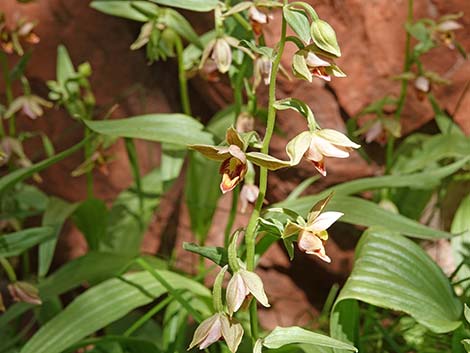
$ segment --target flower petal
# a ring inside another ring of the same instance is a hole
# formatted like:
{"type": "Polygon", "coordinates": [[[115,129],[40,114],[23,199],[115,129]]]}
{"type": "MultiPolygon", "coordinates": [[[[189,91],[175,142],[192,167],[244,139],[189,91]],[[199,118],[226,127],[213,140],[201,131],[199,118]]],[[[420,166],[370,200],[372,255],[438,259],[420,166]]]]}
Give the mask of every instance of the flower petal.
{"type": "Polygon", "coordinates": [[[323,156],[330,157],[341,158],[345,158],[349,157],[349,152],[344,149],[345,148],[340,148],[336,146],[328,140],[318,136],[314,136],[312,139],[312,144],[316,144],[315,145],[318,150],[323,156]]]}
{"type": "Polygon", "coordinates": [[[307,54],[306,61],[307,65],[311,67],[327,67],[331,65],[328,61],[322,59],[318,56],[313,53],[314,52],[310,52],[307,54]]]}
{"type": "Polygon", "coordinates": [[[340,212],[331,211],[329,212],[324,212],[322,213],[317,217],[313,220],[312,224],[309,225],[305,228],[312,232],[317,232],[328,229],[331,225],[344,215],[344,214],[340,212]]]}
{"type": "Polygon", "coordinates": [[[340,146],[352,148],[356,149],[361,147],[360,145],[355,143],[348,138],[347,136],[340,132],[333,129],[321,129],[314,133],[318,136],[322,137],[322,138],[327,140],[331,143],[335,145],[340,146]]]}
{"type": "Polygon", "coordinates": [[[221,324],[222,334],[226,342],[229,349],[232,353],[236,352],[243,336],[244,332],[243,327],[238,323],[230,323],[229,319],[225,315],[221,315],[221,324]]]}
{"type": "Polygon", "coordinates": [[[240,272],[236,272],[232,277],[227,285],[226,298],[227,305],[230,316],[232,316],[234,312],[238,311],[244,301],[246,297],[249,293],[249,291],[244,282],[240,272]]]}
{"type": "Polygon", "coordinates": [[[200,350],[205,348],[212,343],[216,342],[220,338],[221,334],[221,326],[219,316],[221,315],[217,313],[214,315],[201,322],[197,328],[194,333],[193,338],[188,349],[188,350],[199,344],[200,344],[200,350]],[[204,343],[204,348],[202,347],[204,343]]]}
{"type": "Polygon", "coordinates": [[[259,303],[266,307],[270,307],[264,288],[263,283],[260,277],[256,273],[249,271],[245,270],[241,270],[240,272],[244,282],[249,291],[256,299],[259,303]]]}

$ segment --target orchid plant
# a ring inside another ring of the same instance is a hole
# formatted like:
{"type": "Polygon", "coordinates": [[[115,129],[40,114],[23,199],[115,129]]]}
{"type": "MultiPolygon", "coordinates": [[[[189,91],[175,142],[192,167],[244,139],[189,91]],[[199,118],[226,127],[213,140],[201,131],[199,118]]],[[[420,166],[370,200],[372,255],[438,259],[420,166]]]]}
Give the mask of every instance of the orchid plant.
{"type": "Polygon", "coordinates": [[[40,41],[34,30],[36,23],[20,20],[11,29],[0,16],[0,44],[6,99],[1,107],[0,142],[0,264],[6,277],[6,290],[0,292],[0,352],[31,353],[92,352],[141,353],[178,352],[197,349],[209,352],[262,352],[264,348],[278,352],[374,352],[441,351],[469,351],[468,308],[461,303],[468,301],[469,258],[465,245],[469,233],[470,197],[463,197],[450,227],[435,228],[424,217],[446,211],[444,200],[456,199],[453,185],[463,185],[468,178],[470,140],[438,104],[432,93],[436,84],[451,84],[436,73],[427,71],[419,58],[440,44],[466,55],[453,32],[461,30],[460,14],[414,21],[413,0],[409,0],[404,69],[396,78],[401,82],[400,96],[385,95],[348,121],[348,133],[321,126],[314,114],[315,108],[295,97],[281,98],[277,85],[280,77],[324,84],[347,77],[338,64],[342,55],[334,28],[307,2],[282,0],[225,1],[211,0],[93,0],[90,7],[103,13],[139,22],[142,27],[130,50],[144,50],[149,64],[175,60],[181,112],[144,115],[121,119],[110,119],[113,109],[103,113],[97,107],[90,80],[93,68],[86,62],[76,66],[64,45],[57,49],[57,78],[48,81],[49,99],[33,94],[24,70],[32,53],[28,47],[40,41]],[[357,245],[354,269],[339,293],[334,286],[317,323],[308,327],[278,327],[270,332],[260,325],[258,306],[268,309],[276,304],[257,266],[268,249],[279,241],[292,261],[297,249],[328,267],[339,261],[328,250],[329,231],[336,221],[352,224],[351,234],[365,229],[357,245]],[[140,253],[141,242],[164,195],[183,173],[185,185],[184,197],[195,241],[182,244],[184,249],[199,258],[199,265],[191,275],[178,269],[172,256],[140,253]],[[360,144],[359,135],[365,135],[366,144],[376,141],[386,144],[384,174],[339,184],[317,193],[310,193],[311,182],[335,174],[328,166],[332,158],[343,159],[355,154],[370,160],[360,144]],[[63,110],[81,127],[82,141],[57,154],[47,135],[17,132],[16,121],[21,118],[39,119],[52,106],[63,110]],[[74,203],[41,192],[41,171],[82,149],[84,159],[72,172],[70,177],[86,176],[87,195],[84,200],[74,203]],[[108,175],[107,165],[114,159],[109,147],[123,137],[134,184],[110,203],[96,198],[94,182],[96,172],[108,175]],[[231,86],[233,102],[210,119],[194,116],[187,81],[196,78],[231,86]],[[432,104],[441,133],[431,136],[413,134],[401,141],[401,120],[409,87],[432,104]],[[269,172],[296,167],[305,160],[316,174],[303,182],[285,199],[273,205],[266,202],[269,172]],[[58,235],[68,218],[85,237],[90,252],[53,271],[58,235]],[[286,143],[283,156],[272,153],[272,138],[278,128],[278,112],[289,110],[305,118],[305,128],[286,143]],[[430,240],[451,238],[458,265],[447,275],[426,253],[419,243],[406,237],[430,240]],[[143,177],[134,138],[161,143],[161,164],[143,177]],[[205,242],[221,195],[232,200],[225,227],[215,247],[205,242]],[[41,135],[45,157],[34,164],[22,149],[24,141],[41,135]],[[213,22],[213,28],[200,36],[191,26],[192,11],[213,22]],[[280,23],[280,34],[271,47],[266,44],[266,26],[280,23]],[[243,227],[233,229],[238,211],[250,215],[243,227]],[[263,85],[267,86],[267,106],[260,106],[263,85]],[[12,83],[20,84],[23,94],[15,97],[12,83]],[[367,114],[374,118],[364,123],[358,119],[367,114]],[[294,51],[286,51],[286,44],[295,46],[294,51]]]}

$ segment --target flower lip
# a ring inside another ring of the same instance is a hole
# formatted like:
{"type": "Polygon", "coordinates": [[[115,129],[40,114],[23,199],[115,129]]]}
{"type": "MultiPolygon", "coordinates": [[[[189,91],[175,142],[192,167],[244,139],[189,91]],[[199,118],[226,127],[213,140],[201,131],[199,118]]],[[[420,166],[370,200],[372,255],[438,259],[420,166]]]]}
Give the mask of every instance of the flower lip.
{"type": "Polygon", "coordinates": [[[299,239],[298,243],[299,249],[305,252],[305,253],[314,255],[318,257],[322,260],[328,263],[331,263],[331,259],[326,253],[324,246],[324,241],[318,237],[313,233],[306,230],[302,230],[299,235],[299,239]]]}
{"type": "Polygon", "coordinates": [[[234,156],[226,159],[222,162],[220,167],[219,172],[222,176],[222,180],[220,186],[222,193],[226,193],[234,189],[243,178],[247,171],[247,164],[243,161],[234,156]]]}

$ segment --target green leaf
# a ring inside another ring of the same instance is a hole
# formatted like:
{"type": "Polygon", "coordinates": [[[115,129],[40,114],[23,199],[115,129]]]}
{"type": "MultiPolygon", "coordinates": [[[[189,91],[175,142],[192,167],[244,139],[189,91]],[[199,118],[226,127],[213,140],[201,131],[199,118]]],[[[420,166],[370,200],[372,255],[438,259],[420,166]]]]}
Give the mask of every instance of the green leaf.
{"type": "Polygon", "coordinates": [[[124,119],[93,121],[84,121],[90,129],[104,135],[115,137],[124,137],[135,138],[153,141],[172,143],[177,145],[200,144],[212,144],[213,140],[211,134],[203,131],[204,126],[193,118],[182,114],[150,114],[124,119]]]}
{"type": "Polygon", "coordinates": [[[288,6],[284,6],[283,9],[284,18],[292,29],[300,38],[304,43],[308,45],[311,39],[310,32],[310,25],[308,17],[303,10],[296,9],[288,6]]]}
{"type": "Polygon", "coordinates": [[[155,169],[141,179],[141,185],[144,198],[141,206],[139,196],[134,186],[120,193],[109,212],[108,226],[107,231],[100,244],[100,251],[106,251],[129,255],[135,255],[139,253],[142,239],[145,232],[153,216],[155,209],[159,204],[162,196],[166,190],[170,187],[171,183],[164,184],[160,170],[155,169]]]}
{"type": "Polygon", "coordinates": [[[438,265],[414,242],[398,234],[379,228],[367,230],[363,235],[356,249],[356,261],[352,272],[341,292],[335,304],[334,311],[337,304],[346,299],[356,299],[380,307],[404,312],[411,316],[420,324],[437,333],[443,333],[451,331],[461,325],[460,316],[462,312],[462,305],[455,295],[447,278],[438,265]]]}
{"type": "Polygon", "coordinates": [[[85,283],[94,284],[118,275],[128,266],[131,260],[130,256],[125,256],[117,254],[91,251],[86,254],[67,263],[61,267],[55,272],[39,282],[39,289],[41,298],[48,298],[60,295],[85,283]]]}
{"type": "MultiPolygon", "coordinates": [[[[451,225],[451,232],[456,233],[465,233],[460,235],[456,236],[451,239],[451,244],[453,257],[455,265],[459,265],[468,255],[468,246],[470,242],[470,195],[467,195],[461,202],[456,212],[451,225]]],[[[464,279],[470,277],[470,270],[467,264],[461,267],[457,273],[459,279],[464,279]]]]}
{"type": "Polygon", "coordinates": [[[74,211],[78,205],[76,204],[71,204],[61,199],[55,197],[51,197],[48,202],[47,207],[43,216],[42,223],[43,226],[50,226],[54,228],[54,237],[51,239],[41,243],[39,246],[38,269],[38,276],[42,277],[46,275],[52,262],[58,237],[59,236],[63,225],[65,221],[74,211]]]}
{"type": "MultiPolygon", "coordinates": [[[[325,210],[344,212],[344,216],[339,219],[339,222],[343,222],[367,227],[376,226],[381,226],[391,231],[395,231],[410,237],[425,239],[429,239],[448,238],[454,235],[444,231],[433,229],[401,215],[389,212],[378,205],[374,203],[360,198],[348,196],[337,195],[332,198],[325,210]]],[[[273,207],[284,207],[295,211],[305,217],[314,203],[320,200],[320,199],[325,196],[322,192],[320,195],[302,197],[292,201],[286,201],[273,205],[273,207]]]]}
{"type": "Polygon", "coordinates": [[[194,233],[199,241],[203,243],[209,230],[221,193],[219,185],[220,183],[220,176],[218,172],[219,164],[213,161],[207,159],[199,153],[190,153],[189,158],[189,163],[186,180],[185,190],[186,202],[189,212],[191,223],[191,229],[194,233]]]}
{"type": "Polygon", "coordinates": [[[398,158],[394,164],[392,173],[396,173],[405,174],[414,172],[425,169],[429,170],[433,167],[435,163],[447,158],[466,158],[470,149],[470,138],[462,135],[452,134],[439,134],[420,141],[416,143],[416,147],[408,154],[397,152],[398,158]]]}
{"type": "Polygon", "coordinates": [[[100,242],[105,236],[107,229],[109,214],[105,203],[101,200],[93,198],[89,198],[80,204],[74,213],[73,218],[75,224],[82,233],[86,239],[89,249],[94,250],[98,250],[100,242]]]}
{"type": "Polygon", "coordinates": [[[24,180],[56,163],[67,157],[82,148],[86,141],[86,138],[77,144],[62,152],[55,155],[55,156],[48,158],[29,167],[19,169],[12,172],[0,178],[0,194],[17,183],[24,180]]]}
{"type": "Polygon", "coordinates": [[[337,57],[341,57],[341,52],[337,42],[336,35],[334,29],[325,21],[319,19],[312,21],[311,28],[311,35],[314,42],[318,47],[328,53],[333,55],[337,57]]]}
{"type": "Polygon", "coordinates": [[[228,257],[226,249],[221,247],[216,247],[200,246],[196,244],[192,243],[184,242],[183,245],[183,249],[200,255],[210,260],[221,267],[222,267],[228,264],[228,257]]]}
{"type": "Polygon", "coordinates": [[[0,257],[5,257],[18,256],[24,251],[42,242],[50,239],[54,236],[55,232],[54,227],[34,227],[36,228],[31,228],[12,233],[7,234],[0,236],[0,257]]]}
{"type": "Polygon", "coordinates": [[[188,10],[199,12],[205,12],[210,11],[215,9],[218,3],[218,0],[203,0],[205,1],[197,0],[150,0],[160,5],[175,7],[188,10]]]}
{"type": "MultiPolygon", "coordinates": [[[[58,315],[38,330],[20,351],[22,353],[58,353],[113,322],[121,318],[135,308],[148,304],[166,292],[163,286],[148,272],[139,272],[127,275],[122,279],[110,279],[88,290],[77,298],[58,315]]],[[[196,295],[209,298],[210,294],[209,290],[199,283],[172,272],[166,271],[158,271],[174,289],[187,289],[196,295]]]]}
{"type": "Polygon", "coordinates": [[[264,346],[270,349],[274,349],[279,348],[285,345],[296,343],[303,343],[316,346],[335,348],[344,349],[350,351],[357,352],[357,349],[353,346],[327,336],[303,329],[299,327],[289,327],[285,328],[281,327],[276,327],[263,341],[264,346]]]}
{"type": "Polygon", "coordinates": [[[143,22],[147,22],[150,18],[145,13],[153,14],[157,15],[159,10],[158,6],[154,4],[145,1],[131,0],[133,1],[113,0],[96,0],[91,2],[90,6],[96,10],[109,15],[130,19],[136,21],[143,22]],[[139,11],[140,8],[143,11],[139,11]]]}
{"type": "Polygon", "coordinates": [[[274,107],[278,110],[282,110],[291,109],[298,112],[306,118],[308,122],[309,127],[314,128],[318,125],[317,124],[312,111],[308,105],[304,102],[298,99],[294,98],[284,98],[286,99],[279,100],[274,103],[274,107]]]}
{"type": "MultiPolygon", "coordinates": [[[[332,337],[347,343],[354,345],[358,345],[360,342],[359,338],[360,334],[360,312],[358,302],[352,299],[347,299],[336,303],[334,310],[331,311],[330,322],[330,333],[332,337]]],[[[335,350],[335,353],[344,352],[343,350],[335,350]]]]}

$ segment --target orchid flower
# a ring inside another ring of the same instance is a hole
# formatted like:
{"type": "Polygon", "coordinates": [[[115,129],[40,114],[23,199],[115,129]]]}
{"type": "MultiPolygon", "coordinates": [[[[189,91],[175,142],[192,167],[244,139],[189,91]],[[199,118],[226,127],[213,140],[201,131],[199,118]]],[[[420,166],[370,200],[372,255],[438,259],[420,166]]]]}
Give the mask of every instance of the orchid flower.
{"type": "Polygon", "coordinates": [[[324,176],[327,174],[325,166],[325,157],[345,158],[349,157],[351,151],[360,147],[360,145],[356,144],[343,134],[335,130],[329,129],[318,129],[314,131],[305,131],[298,135],[288,143],[286,147],[287,153],[291,159],[291,164],[295,165],[299,163],[302,157],[304,157],[313,163],[318,172],[324,176]]]}
{"type": "Polygon", "coordinates": [[[324,208],[331,198],[332,194],[316,204],[309,213],[306,221],[296,223],[289,221],[288,222],[284,230],[283,238],[289,237],[298,233],[298,246],[300,250],[308,254],[315,255],[325,262],[330,263],[331,259],[326,253],[324,245],[328,238],[328,234],[327,229],[343,215],[343,213],[334,211],[322,212],[324,208]]]}
{"type": "Polygon", "coordinates": [[[196,346],[201,350],[205,349],[212,344],[216,342],[221,338],[225,340],[229,349],[232,353],[236,352],[243,336],[243,329],[240,323],[232,323],[224,312],[218,312],[204,321],[202,321],[195,331],[193,338],[188,349],[189,350],[196,346]]]}

